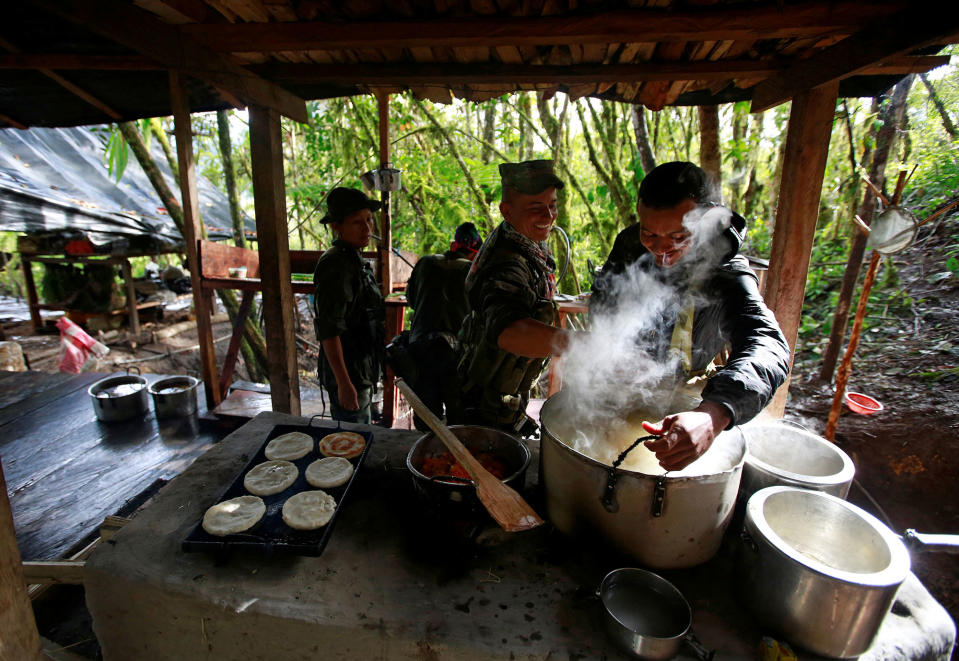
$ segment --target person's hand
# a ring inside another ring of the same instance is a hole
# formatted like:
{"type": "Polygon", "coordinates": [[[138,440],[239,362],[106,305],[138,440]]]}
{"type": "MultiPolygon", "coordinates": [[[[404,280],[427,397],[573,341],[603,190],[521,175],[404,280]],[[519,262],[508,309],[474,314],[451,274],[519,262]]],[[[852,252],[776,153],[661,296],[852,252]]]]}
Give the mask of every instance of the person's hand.
{"type": "Polygon", "coordinates": [[[338,384],[338,393],[339,405],[343,408],[350,411],[359,411],[358,395],[356,389],[349,380],[342,384],[338,384]]]}
{"type": "Polygon", "coordinates": [[[656,424],[644,422],[642,427],[651,434],[662,435],[660,439],[647,441],[643,444],[656,454],[660,464],[665,470],[681,470],[704,454],[712,444],[716,435],[728,426],[730,419],[728,411],[721,405],[710,402],[703,402],[700,406],[693,410],[667,416],[656,424]]]}

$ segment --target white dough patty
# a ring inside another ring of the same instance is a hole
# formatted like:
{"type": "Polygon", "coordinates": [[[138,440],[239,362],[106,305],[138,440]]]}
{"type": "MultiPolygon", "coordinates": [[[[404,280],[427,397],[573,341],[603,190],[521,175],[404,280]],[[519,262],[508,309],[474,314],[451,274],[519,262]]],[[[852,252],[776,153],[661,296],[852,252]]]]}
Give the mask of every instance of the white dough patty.
{"type": "Polygon", "coordinates": [[[326,525],[331,519],[337,503],[331,495],[319,490],[300,492],[287,499],[282,508],[282,519],[289,527],[299,530],[312,530],[326,525]]]}
{"type": "Polygon", "coordinates": [[[298,469],[292,462],[281,460],[273,460],[258,464],[249,471],[244,478],[244,487],[251,493],[258,496],[272,495],[283,491],[294,483],[298,475],[298,469]]]}
{"type": "Polygon", "coordinates": [[[213,535],[222,536],[242,532],[249,529],[262,518],[266,510],[264,501],[260,498],[255,496],[242,496],[212,505],[205,513],[202,520],[202,526],[205,531],[213,535]]]}
{"type": "Polygon", "coordinates": [[[333,432],[320,440],[319,447],[320,451],[324,456],[331,457],[343,457],[348,459],[356,457],[362,453],[366,443],[364,437],[356,432],[333,432]]]}
{"type": "Polygon", "coordinates": [[[349,480],[353,472],[353,466],[347,459],[340,457],[328,457],[311,462],[305,471],[305,478],[310,485],[317,488],[331,488],[341,486],[349,480]]]}
{"type": "Polygon", "coordinates": [[[265,455],[268,460],[283,460],[292,461],[300,458],[310,453],[313,449],[314,442],[313,437],[301,432],[291,432],[277,437],[271,440],[267,445],[265,449],[265,455]]]}

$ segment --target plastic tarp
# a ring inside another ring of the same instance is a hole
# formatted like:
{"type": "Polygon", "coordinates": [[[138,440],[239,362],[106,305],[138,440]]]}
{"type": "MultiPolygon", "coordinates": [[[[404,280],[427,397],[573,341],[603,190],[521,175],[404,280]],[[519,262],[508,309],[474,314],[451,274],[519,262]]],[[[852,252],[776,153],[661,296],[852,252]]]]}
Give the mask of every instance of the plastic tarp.
{"type": "MultiPolygon", "coordinates": [[[[0,129],[0,230],[39,234],[74,231],[81,233],[94,244],[103,245],[122,239],[145,248],[143,252],[180,251],[185,247],[182,236],[172,220],[160,206],[159,199],[145,173],[131,154],[122,178],[119,183],[110,175],[104,163],[102,137],[107,127],[54,128],[0,129]]],[[[232,237],[228,198],[204,178],[198,177],[198,195],[201,218],[211,239],[232,237]]],[[[178,196],[179,189],[157,140],[151,140],[151,152],[172,191],[178,196]]],[[[248,232],[255,231],[255,222],[244,214],[243,221],[248,232]]]]}

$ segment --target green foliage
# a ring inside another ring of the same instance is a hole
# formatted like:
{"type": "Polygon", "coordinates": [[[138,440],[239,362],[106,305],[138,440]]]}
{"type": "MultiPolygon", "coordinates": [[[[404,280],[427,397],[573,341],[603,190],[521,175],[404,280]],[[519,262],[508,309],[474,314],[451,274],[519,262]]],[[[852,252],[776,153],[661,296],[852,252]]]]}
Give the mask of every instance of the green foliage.
{"type": "Polygon", "coordinates": [[[117,276],[117,267],[111,264],[87,263],[81,266],[74,264],[46,264],[40,284],[40,292],[44,302],[60,305],[68,309],[90,312],[107,312],[123,305],[122,289],[117,276]]]}

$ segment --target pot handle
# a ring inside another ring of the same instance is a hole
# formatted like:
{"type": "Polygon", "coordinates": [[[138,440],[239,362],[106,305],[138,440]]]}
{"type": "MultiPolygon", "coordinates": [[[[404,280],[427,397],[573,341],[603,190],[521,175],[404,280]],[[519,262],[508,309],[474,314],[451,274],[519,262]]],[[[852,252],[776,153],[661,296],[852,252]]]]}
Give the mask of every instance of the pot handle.
{"type": "Polygon", "coordinates": [[[903,540],[908,548],[912,551],[933,552],[943,552],[951,554],[959,554],[959,535],[947,534],[936,534],[920,533],[913,529],[907,529],[903,535],[903,540]]]}
{"type": "Polygon", "coordinates": [[[690,632],[684,636],[684,642],[694,656],[700,661],[713,661],[716,654],[716,650],[710,650],[701,643],[694,633],[690,632]]]}
{"type": "Polygon", "coordinates": [[[139,376],[143,375],[139,366],[131,365],[126,368],[126,374],[129,375],[131,370],[136,370],[137,375],[139,376]]]}
{"type": "MultiPolygon", "coordinates": [[[[612,464],[607,473],[607,481],[603,493],[600,497],[600,502],[609,513],[616,513],[619,509],[619,505],[615,495],[615,489],[618,476],[617,470],[619,466],[626,458],[629,453],[641,443],[647,440],[662,438],[660,435],[649,435],[636,439],[630,446],[623,450],[612,464]]],[[[657,490],[662,483],[662,492],[657,505],[657,495],[654,491],[653,516],[661,516],[665,495],[665,473],[657,484],[657,490]]]]}

